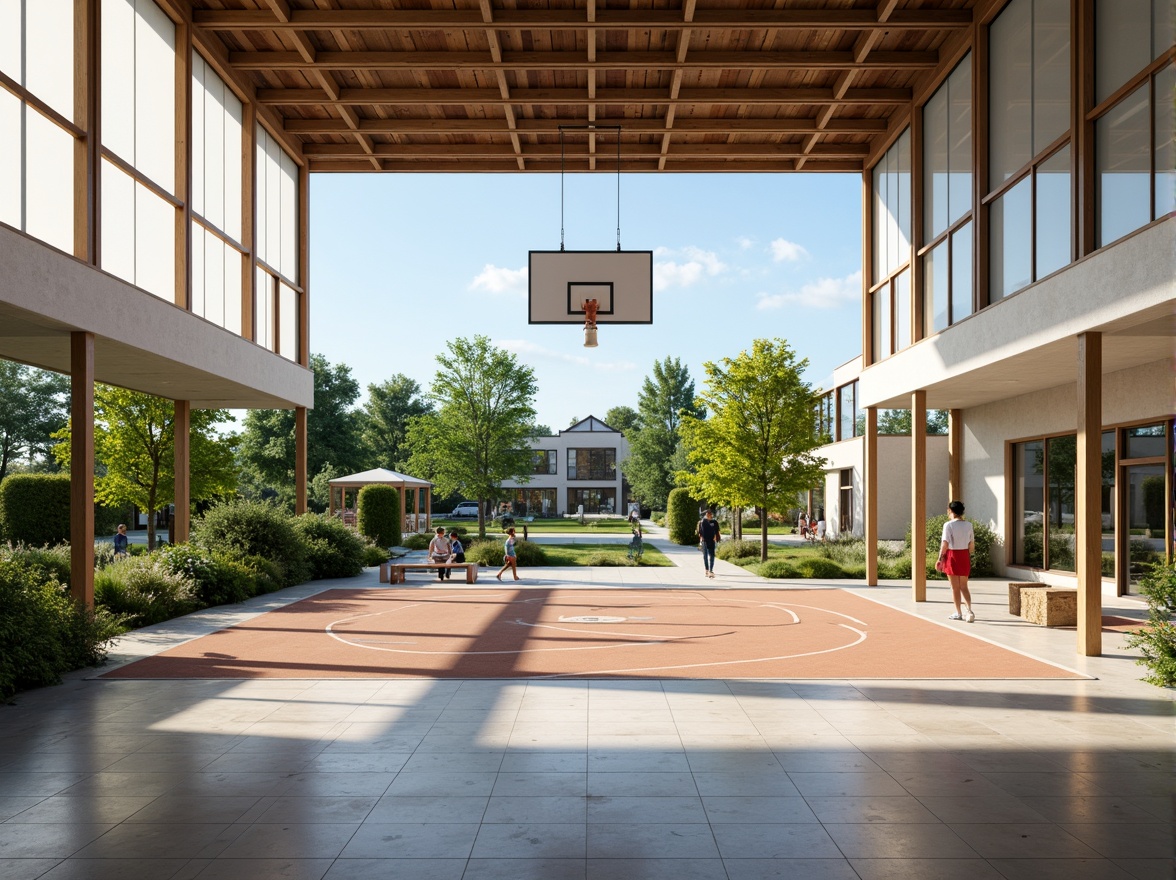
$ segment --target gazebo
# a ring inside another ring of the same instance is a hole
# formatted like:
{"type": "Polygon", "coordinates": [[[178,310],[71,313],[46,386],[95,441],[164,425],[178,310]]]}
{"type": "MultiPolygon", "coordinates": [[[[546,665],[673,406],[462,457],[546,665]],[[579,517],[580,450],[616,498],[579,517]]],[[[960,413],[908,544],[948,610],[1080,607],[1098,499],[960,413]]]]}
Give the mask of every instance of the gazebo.
{"type": "Polygon", "coordinates": [[[340,515],[344,522],[354,525],[358,504],[358,494],[363,487],[369,485],[388,485],[400,490],[401,514],[404,534],[429,531],[431,523],[431,483],[384,468],[377,468],[366,471],[329,480],[330,493],[329,512],[331,516],[340,515]],[[411,514],[407,510],[406,495],[411,490],[415,494],[411,514]],[[353,492],[355,500],[347,506],[348,492],[353,492]],[[422,514],[421,490],[425,490],[424,513],[422,514]]]}

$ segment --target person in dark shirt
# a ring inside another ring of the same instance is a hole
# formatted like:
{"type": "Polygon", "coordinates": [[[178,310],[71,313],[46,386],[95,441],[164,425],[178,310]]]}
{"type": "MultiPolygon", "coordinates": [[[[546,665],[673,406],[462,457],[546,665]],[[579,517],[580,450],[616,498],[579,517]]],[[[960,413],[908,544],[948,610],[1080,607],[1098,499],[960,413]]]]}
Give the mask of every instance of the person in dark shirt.
{"type": "Polygon", "coordinates": [[[714,566],[716,545],[721,539],[719,524],[715,519],[713,510],[707,509],[698,526],[698,533],[703,554],[705,573],[707,577],[714,578],[713,570],[714,566]]]}
{"type": "Polygon", "coordinates": [[[125,558],[128,554],[128,546],[129,540],[127,534],[127,528],[125,524],[119,524],[114,539],[114,552],[116,558],[125,558]]]}

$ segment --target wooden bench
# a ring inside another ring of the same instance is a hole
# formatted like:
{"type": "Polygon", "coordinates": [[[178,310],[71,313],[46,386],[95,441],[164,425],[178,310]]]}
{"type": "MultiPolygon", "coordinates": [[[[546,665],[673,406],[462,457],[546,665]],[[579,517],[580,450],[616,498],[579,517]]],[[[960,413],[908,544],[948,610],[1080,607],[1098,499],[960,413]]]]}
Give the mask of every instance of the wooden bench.
{"type": "Polygon", "coordinates": [[[1021,617],[1033,623],[1044,626],[1075,626],[1077,622],[1077,590],[1072,588],[1055,588],[1039,586],[1034,588],[1027,588],[1021,591],[1021,617]]]}
{"type": "Polygon", "coordinates": [[[474,562],[456,563],[414,562],[387,562],[381,564],[379,577],[380,583],[404,583],[407,569],[424,569],[428,570],[447,569],[465,569],[465,582],[470,585],[477,582],[478,564],[474,562]]]}

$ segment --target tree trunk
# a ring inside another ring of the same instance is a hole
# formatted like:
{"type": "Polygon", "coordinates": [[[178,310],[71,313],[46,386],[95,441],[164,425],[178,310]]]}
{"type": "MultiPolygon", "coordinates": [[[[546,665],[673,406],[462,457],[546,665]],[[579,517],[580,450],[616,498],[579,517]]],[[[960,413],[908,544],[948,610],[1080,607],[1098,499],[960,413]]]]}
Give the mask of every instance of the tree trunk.
{"type": "Polygon", "coordinates": [[[761,562],[766,562],[768,557],[768,524],[766,516],[761,515],[760,519],[761,547],[760,554],[761,562]]]}
{"type": "Polygon", "coordinates": [[[732,535],[735,540],[742,540],[742,507],[735,506],[732,510],[733,519],[732,528],[732,535]]]}
{"type": "Polygon", "coordinates": [[[485,499],[478,499],[478,527],[479,539],[485,539],[486,535],[485,508],[487,503],[485,499]]]}
{"type": "Polygon", "coordinates": [[[147,513],[147,544],[149,552],[155,550],[156,540],[156,533],[155,514],[154,505],[147,513]]]}

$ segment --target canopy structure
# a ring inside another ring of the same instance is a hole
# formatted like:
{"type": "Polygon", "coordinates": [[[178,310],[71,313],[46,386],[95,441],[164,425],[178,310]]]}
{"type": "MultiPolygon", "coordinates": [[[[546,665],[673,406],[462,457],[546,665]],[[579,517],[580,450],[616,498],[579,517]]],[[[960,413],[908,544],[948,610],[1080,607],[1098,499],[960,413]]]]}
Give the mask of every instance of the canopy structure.
{"type": "Polygon", "coordinates": [[[358,494],[363,487],[370,485],[387,485],[400,490],[400,506],[404,533],[427,532],[431,526],[431,497],[432,483],[384,468],[377,468],[329,480],[329,516],[339,516],[349,524],[354,524],[358,503],[358,494]],[[413,494],[412,513],[408,512],[407,496],[410,490],[413,494]],[[424,498],[424,512],[422,513],[422,494],[424,498]],[[348,498],[350,492],[353,497],[349,505],[348,498]]]}

